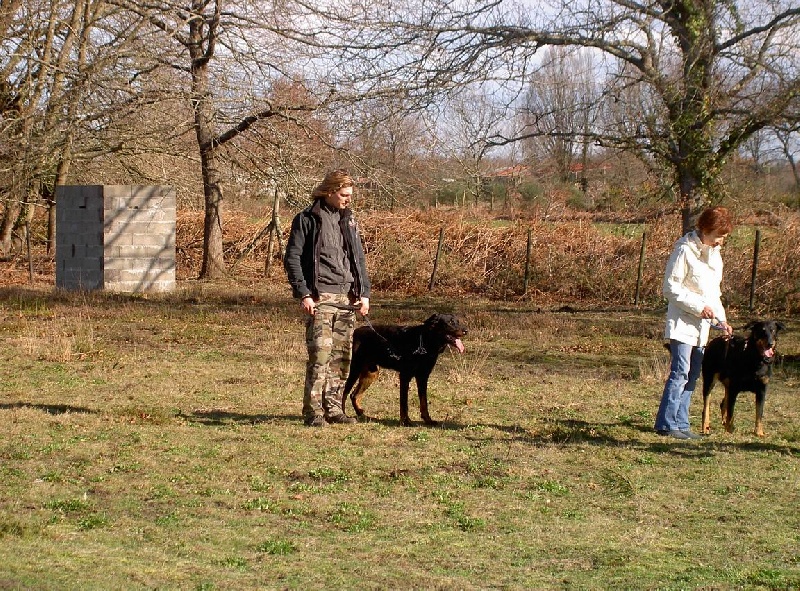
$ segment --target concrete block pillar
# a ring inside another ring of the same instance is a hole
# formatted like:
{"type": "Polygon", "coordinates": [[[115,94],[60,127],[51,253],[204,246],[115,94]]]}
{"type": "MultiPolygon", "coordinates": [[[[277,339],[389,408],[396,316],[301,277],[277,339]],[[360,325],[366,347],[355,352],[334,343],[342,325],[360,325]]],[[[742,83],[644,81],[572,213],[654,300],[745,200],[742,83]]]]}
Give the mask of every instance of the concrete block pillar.
{"type": "Polygon", "coordinates": [[[160,186],[128,185],[89,185],[85,186],[59,186],[56,190],[56,286],[68,290],[88,290],[105,289],[110,291],[135,293],[171,291],[175,285],[176,252],[176,198],[174,189],[160,186]]]}

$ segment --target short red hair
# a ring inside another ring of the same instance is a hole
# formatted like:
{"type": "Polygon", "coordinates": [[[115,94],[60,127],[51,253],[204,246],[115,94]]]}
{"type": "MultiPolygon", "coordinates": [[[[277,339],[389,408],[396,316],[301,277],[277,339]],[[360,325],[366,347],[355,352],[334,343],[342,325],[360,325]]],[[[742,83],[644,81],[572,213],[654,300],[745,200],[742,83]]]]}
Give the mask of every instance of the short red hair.
{"type": "Polygon", "coordinates": [[[706,209],[702,212],[697,221],[697,228],[701,233],[706,234],[716,232],[721,235],[730,234],[733,227],[733,221],[732,216],[727,208],[720,206],[714,206],[706,209]]]}

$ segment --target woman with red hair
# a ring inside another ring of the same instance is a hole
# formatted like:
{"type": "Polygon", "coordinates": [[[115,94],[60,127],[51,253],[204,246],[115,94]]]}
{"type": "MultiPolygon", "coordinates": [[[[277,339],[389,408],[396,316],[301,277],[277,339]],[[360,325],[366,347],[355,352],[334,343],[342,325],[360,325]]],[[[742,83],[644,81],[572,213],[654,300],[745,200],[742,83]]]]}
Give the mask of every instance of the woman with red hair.
{"type": "Polygon", "coordinates": [[[692,394],[700,373],[705,346],[712,326],[730,336],[733,331],[727,321],[721,298],[721,285],[723,266],[720,249],[733,227],[731,214],[726,208],[717,206],[705,209],[697,220],[697,228],[677,241],[667,264],[662,291],[668,302],[665,332],[671,355],[670,372],[666,381],[655,422],[655,429],[658,434],[678,439],[696,439],[701,436],[692,432],[689,425],[689,408],[692,394]]]}

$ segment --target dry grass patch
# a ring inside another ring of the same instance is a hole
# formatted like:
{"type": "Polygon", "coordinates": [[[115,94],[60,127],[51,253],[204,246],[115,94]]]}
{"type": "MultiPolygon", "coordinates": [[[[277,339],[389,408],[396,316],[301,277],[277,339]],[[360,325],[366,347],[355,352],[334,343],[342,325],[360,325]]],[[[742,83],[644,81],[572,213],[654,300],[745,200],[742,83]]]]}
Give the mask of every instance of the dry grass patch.
{"type": "MultiPolygon", "coordinates": [[[[0,415],[5,429],[0,444],[0,584],[13,588],[361,589],[700,588],[786,589],[800,586],[797,455],[800,450],[800,413],[797,408],[799,325],[792,320],[778,348],[796,357],[777,368],[767,404],[766,439],[752,437],[752,400],[744,394],[737,408],[739,430],[731,435],[719,431],[698,443],[669,442],[651,432],[661,387],[665,353],[660,342],[661,312],[553,312],[476,300],[394,299],[376,293],[373,322],[418,322],[434,311],[457,311],[470,326],[465,355],[443,354],[431,378],[431,413],[443,422],[441,428],[399,427],[397,376],[386,371],[365,397],[369,422],[311,430],[302,426],[300,412],[304,358],[302,321],[284,288],[221,289],[206,285],[163,297],[66,296],[33,290],[0,293],[5,347],[0,354],[0,415]],[[98,355],[63,355],[51,335],[77,337],[98,355]]],[[[699,400],[694,400],[692,421],[699,421],[699,400]]],[[[411,397],[411,417],[416,418],[416,397],[411,397]]]]}

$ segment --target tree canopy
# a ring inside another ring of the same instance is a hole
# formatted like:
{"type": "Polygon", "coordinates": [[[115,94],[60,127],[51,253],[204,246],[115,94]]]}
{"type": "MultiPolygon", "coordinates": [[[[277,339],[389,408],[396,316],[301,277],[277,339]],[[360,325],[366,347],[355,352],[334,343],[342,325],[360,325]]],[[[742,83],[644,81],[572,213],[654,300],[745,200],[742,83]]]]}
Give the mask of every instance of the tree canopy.
{"type": "MultiPolygon", "coordinates": [[[[402,158],[419,158],[422,143],[433,155],[442,141],[415,142],[415,136],[436,133],[433,111],[451,110],[439,120],[466,132],[459,155],[479,185],[481,161],[491,148],[544,137],[563,177],[576,151],[603,148],[631,152],[668,182],[687,228],[698,210],[724,193],[719,174],[727,159],[762,130],[774,130],[779,142],[796,133],[800,114],[800,8],[791,0],[550,0],[543,2],[512,0],[397,0],[353,1],[158,0],[147,4],[130,0],[11,0],[0,2],[0,123],[5,134],[0,144],[0,188],[5,206],[0,226],[0,250],[6,251],[10,229],[38,193],[48,199],[53,185],[81,176],[74,163],[103,162],[106,171],[95,182],[158,179],[177,173],[176,161],[191,162],[206,212],[204,277],[224,274],[222,205],[225,181],[233,175],[259,176],[263,181],[298,174],[299,167],[322,169],[337,159],[336,148],[374,148],[374,156],[358,155],[358,163],[370,166],[383,159],[389,178],[410,167],[402,158]]],[[[393,181],[383,184],[393,193],[401,185],[393,181]]]]}
{"type": "Polygon", "coordinates": [[[724,0],[558,0],[522,4],[500,0],[489,2],[450,2],[446,0],[405,4],[387,0],[364,7],[356,3],[337,3],[307,10],[320,17],[327,15],[325,35],[344,56],[355,87],[375,93],[380,81],[398,81],[392,87],[419,101],[436,93],[480,82],[505,90],[509,108],[519,108],[515,99],[544,63],[542,47],[588,48],[597,53],[596,74],[604,86],[599,100],[603,115],[574,128],[543,130],[535,126],[525,125],[514,135],[494,138],[494,143],[507,143],[542,134],[578,137],[637,154],[643,161],[669,171],[686,228],[695,212],[719,195],[718,176],[723,163],[753,134],[776,123],[796,121],[800,113],[800,51],[800,7],[788,0],[758,0],[751,2],[724,0]],[[369,84],[358,83],[369,70],[369,84]]]}

